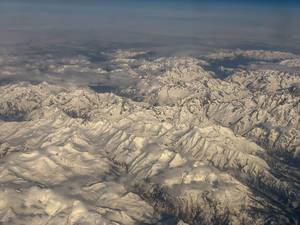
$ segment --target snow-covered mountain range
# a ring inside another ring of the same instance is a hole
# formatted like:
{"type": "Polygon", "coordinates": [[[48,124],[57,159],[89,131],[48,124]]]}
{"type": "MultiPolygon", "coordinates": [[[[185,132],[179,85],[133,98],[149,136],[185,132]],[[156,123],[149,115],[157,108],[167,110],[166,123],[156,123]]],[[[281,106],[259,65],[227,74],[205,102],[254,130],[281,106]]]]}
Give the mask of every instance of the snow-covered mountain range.
{"type": "Polygon", "coordinates": [[[99,65],[87,57],[82,56],[60,60],[54,63],[50,56],[33,64],[27,62],[26,66],[11,67],[22,59],[4,56],[0,60],[0,77],[6,77],[0,88],[0,224],[206,224],[300,224],[300,83],[299,56],[289,53],[266,51],[221,51],[202,57],[157,57],[147,52],[119,50],[101,55],[107,60],[99,65]],[[24,72],[48,74],[32,83],[25,75],[24,81],[10,82],[24,72]],[[242,65],[228,66],[228,61],[233,62],[238,59],[248,63],[242,65]],[[69,82],[66,74],[76,74],[76,82],[69,82]],[[218,75],[218,70],[227,75],[221,79],[218,75]],[[84,81],[94,76],[92,85],[84,81]],[[119,86],[112,85],[118,81],[119,86]]]}

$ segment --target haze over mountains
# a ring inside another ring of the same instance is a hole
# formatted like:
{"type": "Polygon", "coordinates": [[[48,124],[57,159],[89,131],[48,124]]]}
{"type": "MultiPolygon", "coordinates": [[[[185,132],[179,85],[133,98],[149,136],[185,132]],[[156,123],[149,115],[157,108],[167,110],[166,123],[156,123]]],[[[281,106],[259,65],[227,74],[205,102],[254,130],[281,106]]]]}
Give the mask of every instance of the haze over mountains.
{"type": "Polygon", "coordinates": [[[232,224],[275,225],[299,224],[300,220],[300,53],[300,27],[296,16],[299,9],[293,1],[272,3],[268,1],[247,3],[217,1],[197,3],[193,1],[113,1],[108,3],[103,1],[72,2],[2,1],[0,7],[0,224],[36,225],[40,224],[93,225],[103,224],[218,225],[232,224]]]}

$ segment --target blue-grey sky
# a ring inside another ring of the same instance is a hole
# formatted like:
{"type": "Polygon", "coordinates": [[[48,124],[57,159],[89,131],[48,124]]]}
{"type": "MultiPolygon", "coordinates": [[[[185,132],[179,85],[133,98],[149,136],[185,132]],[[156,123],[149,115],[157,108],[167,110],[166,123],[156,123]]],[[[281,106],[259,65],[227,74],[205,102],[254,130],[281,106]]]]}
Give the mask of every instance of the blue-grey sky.
{"type": "Polygon", "coordinates": [[[47,43],[81,41],[92,41],[136,44],[142,43],[178,51],[186,51],[197,48],[236,47],[287,49],[300,52],[300,8],[296,1],[245,1],[229,0],[225,1],[177,0],[82,0],[68,1],[48,0],[0,0],[0,44],[33,43],[47,43]]]}

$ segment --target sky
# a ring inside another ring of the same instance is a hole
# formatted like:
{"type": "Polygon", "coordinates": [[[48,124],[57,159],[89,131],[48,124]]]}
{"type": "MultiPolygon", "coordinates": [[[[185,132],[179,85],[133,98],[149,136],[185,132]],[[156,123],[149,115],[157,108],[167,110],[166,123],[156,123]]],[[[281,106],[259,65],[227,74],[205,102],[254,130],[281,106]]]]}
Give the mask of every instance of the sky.
{"type": "Polygon", "coordinates": [[[300,21],[298,17],[300,10],[299,4],[295,1],[277,1],[265,0],[261,1],[215,0],[210,1],[192,0],[105,0],[0,0],[0,45],[15,46],[21,44],[48,44],[60,42],[87,42],[96,41],[100,43],[117,43],[122,45],[138,46],[143,45],[171,52],[175,52],[184,54],[194,50],[208,50],[216,48],[243,48],[287,50],[300,53],[300,21]]]}

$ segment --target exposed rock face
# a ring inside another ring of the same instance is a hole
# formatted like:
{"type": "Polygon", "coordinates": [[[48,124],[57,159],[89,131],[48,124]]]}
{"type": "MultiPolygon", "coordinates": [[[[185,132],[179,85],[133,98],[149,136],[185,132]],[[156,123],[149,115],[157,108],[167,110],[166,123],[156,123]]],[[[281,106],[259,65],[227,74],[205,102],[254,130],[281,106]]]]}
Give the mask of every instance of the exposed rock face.
{"type": "MultiPolygon", "coordinates": [[[[299,224],[300,175],[299,171],[300,155],[299,119],[300,115],[299,74],[279,71],[239,69],[233,70],[233,74],[224,80],[217,79],[213,73],[204,69],[207,62],[191,57],[158,58],[153,60],[139,59],[145,52],[128,52],[116,51],[110,58],[138,81],[132,86],[114,93],[97,93],[87,88],[61,85],[19,83],[0,86],[0,221],[5,224],[187,224],[299,224]]],[[[287,53],[253,52],[248,51],[238,53],[250,57],[286,60],[297,56],[287,53]]]]}

